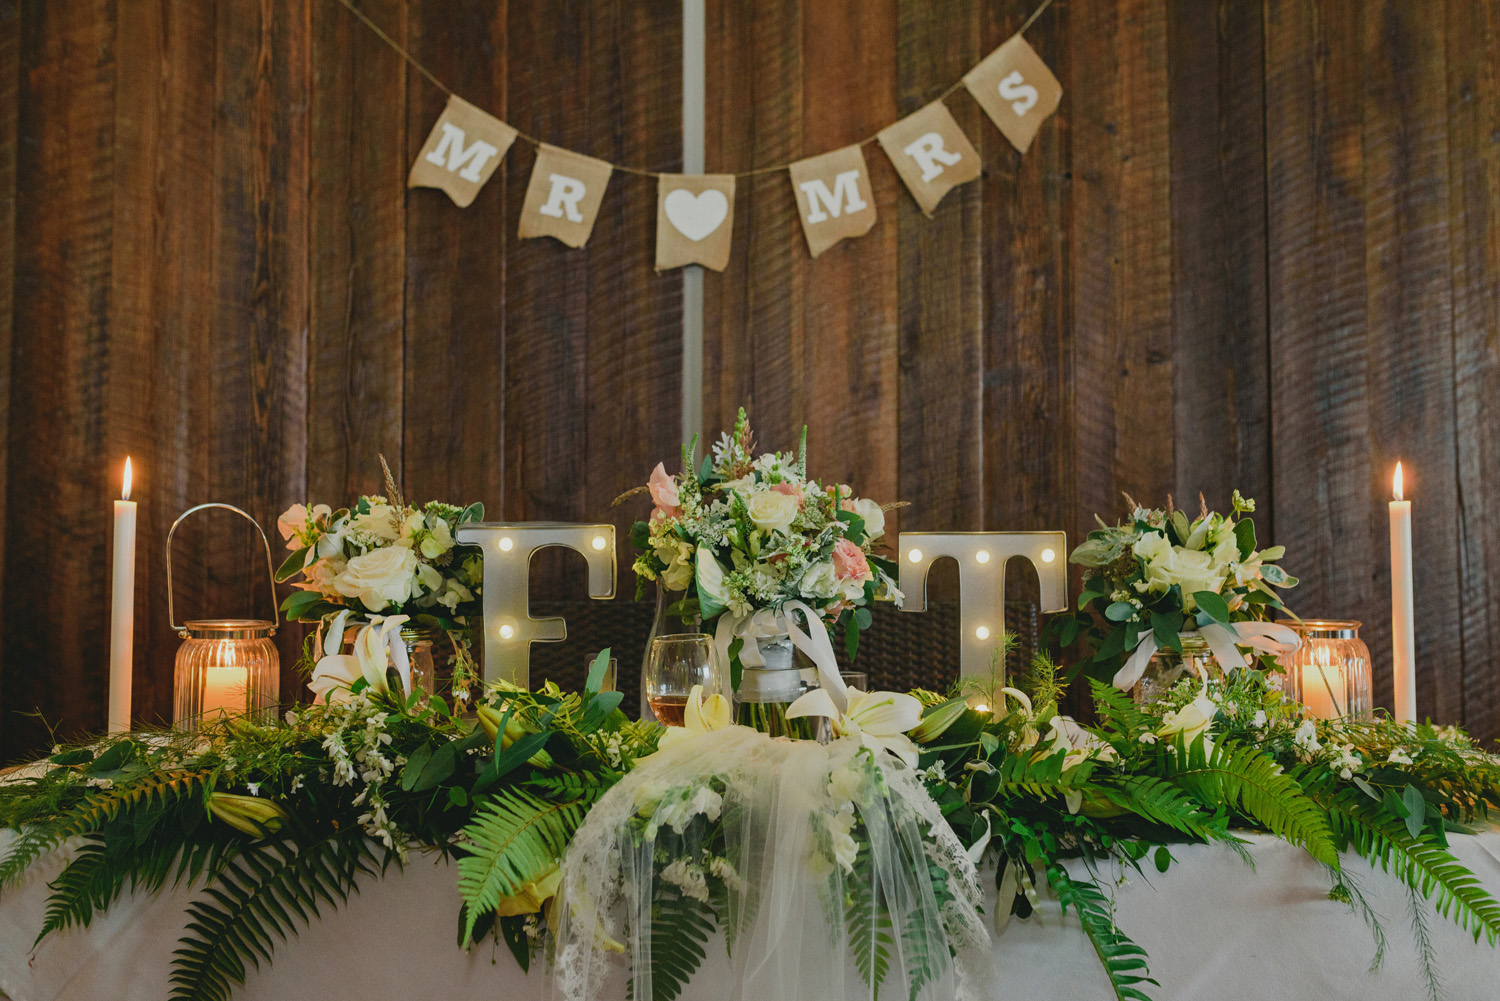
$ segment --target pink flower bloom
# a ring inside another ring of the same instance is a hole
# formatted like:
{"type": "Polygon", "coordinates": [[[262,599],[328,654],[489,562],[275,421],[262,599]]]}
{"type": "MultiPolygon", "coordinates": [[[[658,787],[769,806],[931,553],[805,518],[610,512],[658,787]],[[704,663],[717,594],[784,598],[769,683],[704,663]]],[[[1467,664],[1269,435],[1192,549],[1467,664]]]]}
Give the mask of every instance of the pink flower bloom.
{"type": "Polygon", "coordinates": [[[658,463],[650,476],[648,483],[650,494],[656,506],[656,510],[651,517],[653,521],[660,518],[681,516],[680,501],[677,485],[674,480],[665,470],[663,463],[658,463]]]}
{"type": "Polygon", "coordinates": [[[873,576],[864,552],[859,546],[847,539],[840,539],[833,548],[832,559],[836,577],[842,580],[872,580],[873,576]]]}
{"type": "Polygon", "coordinates": [[[774,492],[780,493],[792,497],[798,501],[800,508],[805,502],[804,492],[800,486],[792,483],[779,483],[771,485],[770,489],[774,492]]]}

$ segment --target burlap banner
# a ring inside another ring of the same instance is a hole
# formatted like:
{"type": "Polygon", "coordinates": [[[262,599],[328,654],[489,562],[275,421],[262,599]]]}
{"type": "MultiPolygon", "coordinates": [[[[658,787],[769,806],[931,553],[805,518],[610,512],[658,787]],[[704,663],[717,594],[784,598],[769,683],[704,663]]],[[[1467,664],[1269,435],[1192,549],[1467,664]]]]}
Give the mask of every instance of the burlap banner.
{"type": "Polygon", "coordinates": [[[470,205],[517,137],[517,130],[453,95],[434,126],[409,173],[408,187],[431,187],[441,189],[461,208],[470,205]]]}
{"type": "Polygon", "coordinates": [[[1020,35],[1014,35],[963,77],[965,86],[1008,140],[1022,153],[1026,152],[1041,125],[1059,106],[1062,93],[1061,85],[1038,55],[1020,35]]]}
{"type": "Polygon", "coordinates": [[[656,270],[665,270],[691,264],[699,264],[721,272],[727,264],[731,243],[735,186],[734,175],[662,175],[658,180],[656,270]]]}
{"type": "Polygon", "coordinates": [[[799,213],[811,256],[815,258],[842,239],[861,236],[872,228],[877,217],[862,151],[857,144],[830,153],[797,161],[788,167],[796,196],[799,213]]]}
{"type": "MultiPolygon", "coordinates": [[[[611,163],[543,143],[452,95],[409,172],[408,187],[440,188],[461,208],[471,204],[518,136],[538,146],[521,213],[519,238],[551,237],[574,249],[588,242],[613,171],[611,163]]],[[[657,179],[656,270],[661,271],[694,264],[722,272],[731,253],[736,179],[734,174],[685,175],[622,167],[627,172],[657,179]]],[[[814,258],[844,239],[862,236],[874,226],[877,214],[862,147],[866,141],[782,166],[760,167],[749,175],[785,169],[789,175],[809,252],[814,258]]],[[[950,190],[982,175],[981,158],[941,98],[898,121],[874,135],[922,212],[930,217],[950,190]]],[[[1016,149],[1025,154],[1042,124],[1060,106],[1062,87],[1038,54],[1017,33],[964,76],[962,83],[1016,149]]],[[[385,40],[430,79],[431,75],[396,43],[385,40]]],[[[1051,2],[1046,0],[1022,27],[1023,32],[1051,2]]]]}
{"type": "Polygon", "coordinates": [[[942,197],[955,186],[977,178],[981,172],[980,158],[945,105],[938,100],[881,131],[876,137],[925,215],[930,217],[942,197]]]}
{"type": "Polygon", "coordinates": [[[550,236],[573,248],[581,247],[589,239],[613,168],[609,163],[542,143],[539,148],[523,204],[518,236],[522,239],[550,236]]]}

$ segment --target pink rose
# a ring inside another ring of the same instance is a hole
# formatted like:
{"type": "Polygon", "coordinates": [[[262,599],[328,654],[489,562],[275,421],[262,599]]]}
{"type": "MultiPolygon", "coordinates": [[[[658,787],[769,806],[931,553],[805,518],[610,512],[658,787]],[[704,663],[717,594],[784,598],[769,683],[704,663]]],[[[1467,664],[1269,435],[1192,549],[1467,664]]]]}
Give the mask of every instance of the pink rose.
{"type": "Polygon", "coordinates": [[[841,580],[872,580],[873,576],[864,552],[859,546],[847,539],[840,539],[835,545],[832,555],[832,560],[836,577],[841,580]]]}
{"type": "Polygon", "coordinates": [[[792,483],[779,483],[771,485],[770,489],[775,492],[783,494],[792,497],[798,501],[799,507],[805,503],[804,492],[800,486],[792,483]]]}
{"type": "Polygon", "coordinates": [[[663,463],[658,463],[650,476],[648,483],[649,490],[657,510],[653,512],[652,521],[656,520],[660,517],[677,517],[681,515],[680,500],[677,485],[674,480],[665,470],[663,463]]]}

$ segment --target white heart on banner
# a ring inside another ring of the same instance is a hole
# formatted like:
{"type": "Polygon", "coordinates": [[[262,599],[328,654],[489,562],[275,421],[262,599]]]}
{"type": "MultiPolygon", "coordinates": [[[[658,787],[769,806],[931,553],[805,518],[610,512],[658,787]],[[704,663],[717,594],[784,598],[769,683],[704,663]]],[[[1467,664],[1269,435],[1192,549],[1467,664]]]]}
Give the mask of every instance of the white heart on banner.
{"type": "Polygon", "coordinates": [[[729,209],[728,198],[720,191],[712,189],[705,190],[696,195],[685,189],[679,188],[669,192],[665,197],[664,210],[668,219],[676,229],[693,242],[701,241],[716,231],[727,217],[729,209]]]}

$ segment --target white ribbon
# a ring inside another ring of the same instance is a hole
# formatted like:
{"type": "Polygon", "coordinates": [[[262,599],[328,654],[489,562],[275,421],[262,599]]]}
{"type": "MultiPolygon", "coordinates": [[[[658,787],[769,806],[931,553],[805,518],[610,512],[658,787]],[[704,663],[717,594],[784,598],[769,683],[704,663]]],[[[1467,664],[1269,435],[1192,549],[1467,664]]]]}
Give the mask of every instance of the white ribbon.
{"type": "Polygon", "coordinates": [[[747,616],[736,616],[727,611],[721,614],[716,629],[715,642],[723,668],[722,687],[729,695],[729,648],[735,638],[744,640],[739,654],[741,665],[756,669],[764,664],[757,642],[759,638],[787,635],[795,647],[803,651],[817,667],[820,685],[831,695],[840,713],[847,707],[846,686],[840,675],[831,641],[821,617],[802,601],[788,601],[779,610],[761,609],[747,616]],[[795,613],[800,613],[807,622],[806,632],[795,622],[795,613]]]}
{"type": "MultiPolygon", "coordinates": [[[[1210,623],[1199,630],[1180,633],[1183,638],[1201,635],[1209,647],[1214,659],[1226,670],[1244,666],[1250,661],[1236,647],[1247,646],[1259,651],[1279,656],[1292,652],[1300,646],[1300,637],[1290,628],[1276,623],[1260,622],[1242,622],[1228,625],[1210,623]]],[[[1128,691],[1141,679],[1151,658],[1159,649],[1153,631],[1142,634],[1136,650],[1114,677],[1113,684],[1117,689],[1128,691]]]]}

